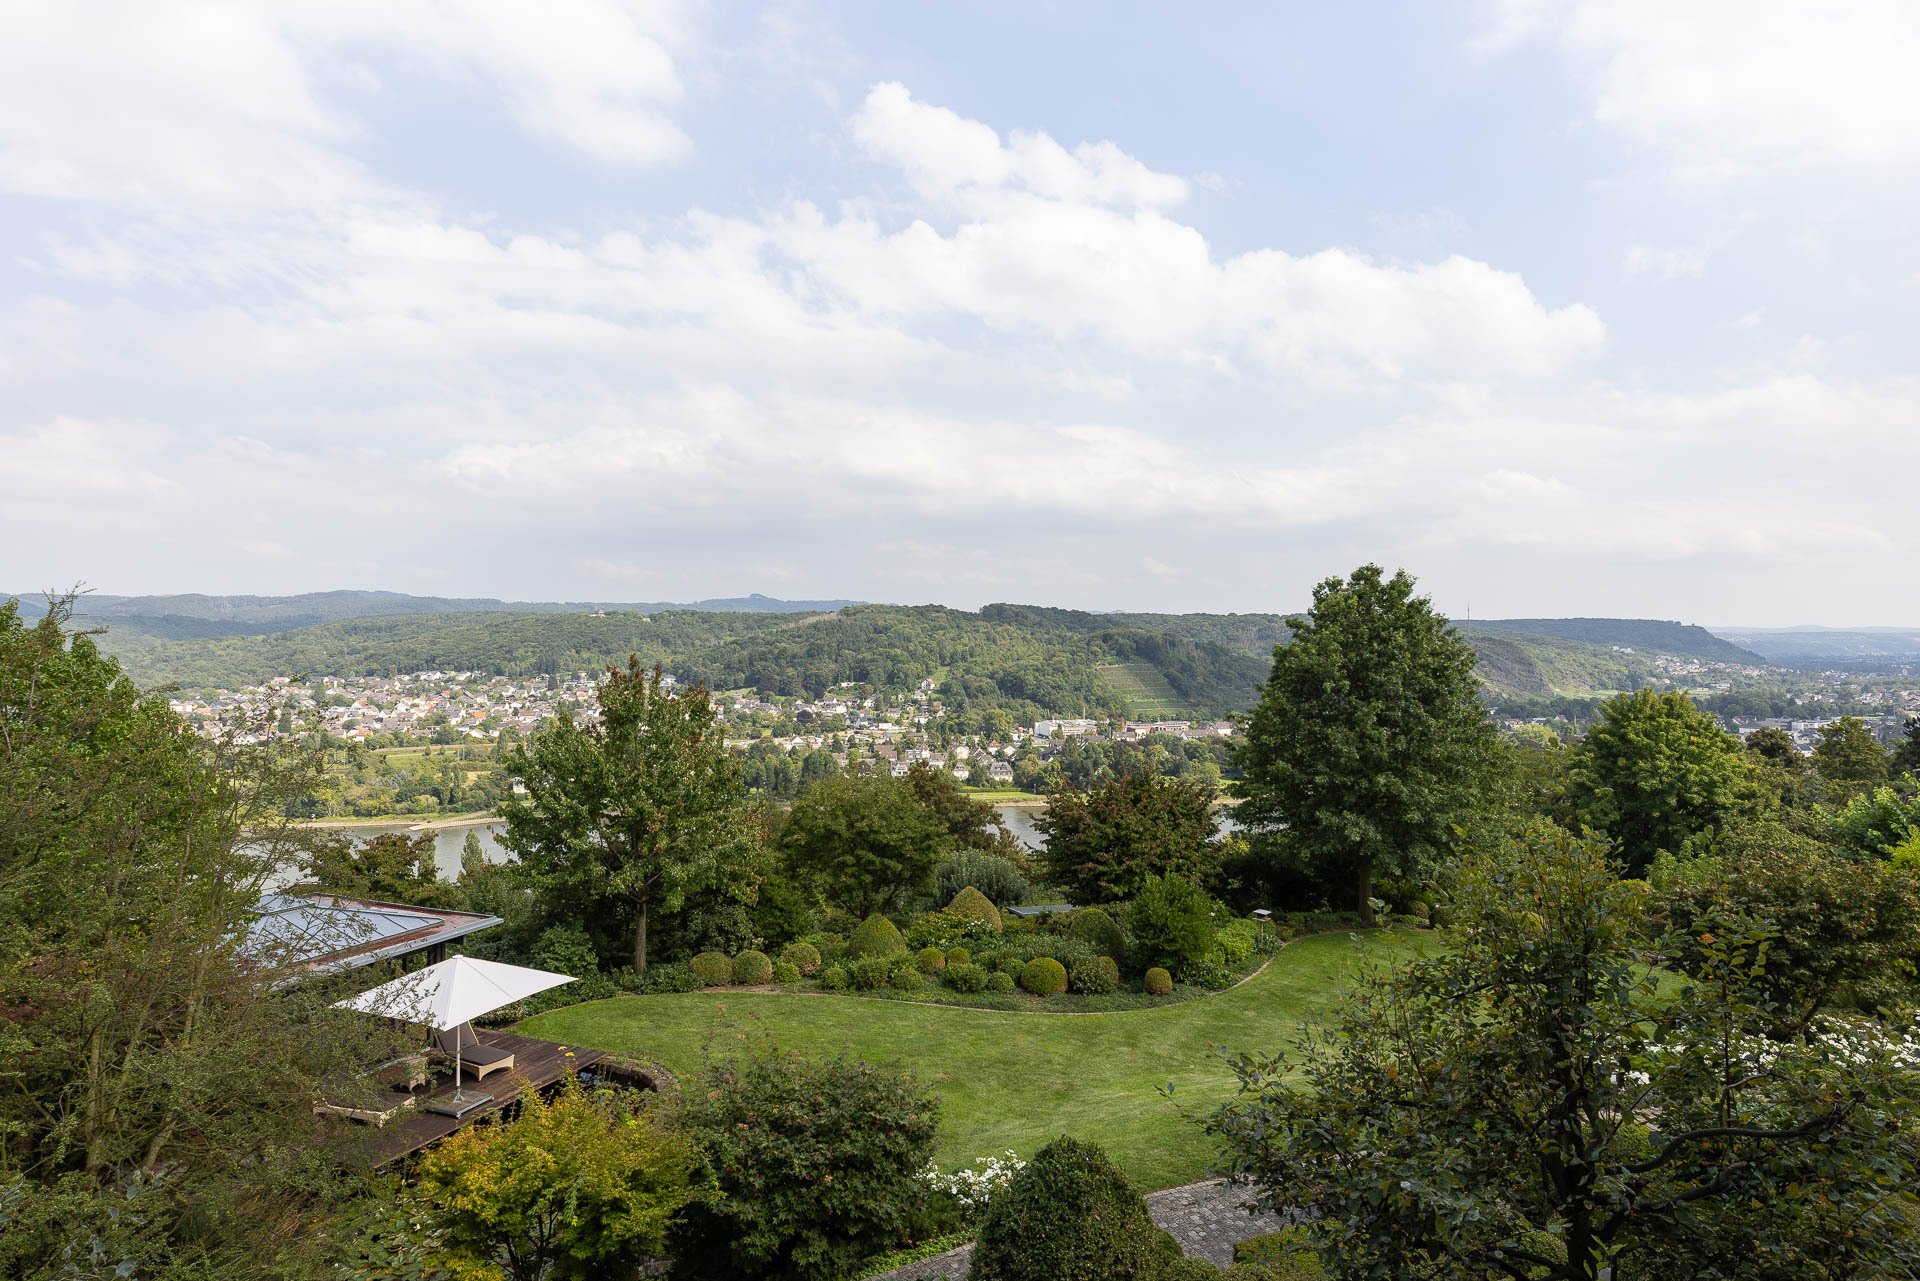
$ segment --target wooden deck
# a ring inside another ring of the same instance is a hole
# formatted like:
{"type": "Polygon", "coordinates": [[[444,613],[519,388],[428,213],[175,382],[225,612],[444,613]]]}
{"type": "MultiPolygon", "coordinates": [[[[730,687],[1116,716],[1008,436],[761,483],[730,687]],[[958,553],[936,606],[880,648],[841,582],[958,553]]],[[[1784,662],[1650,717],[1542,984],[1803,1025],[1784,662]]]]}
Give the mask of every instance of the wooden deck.
{"type": "MultiPolygon", "coordinates": [[[[457,1118],[425,1110],[433,1099],[454,1093],[452,1066],[435,1064],[428,1088],[411,1091],[413,1105],[379,1127],[365,1126],[364,1154],[374,1166],[383,1166],[407,1157],[472,1124],[492,1121],[502,1106],[511,1103],[527,1090],[544,1090],[606,1057],[603,1051],[558,1044],[486,1029],[479,1034],[486,1043],[514,1052],[513,1069],[493,1072],[480,1083],[464,1074],[463,1087],[467,1095],[486,1095],[486,1102],[457,1118]]],[[[359,1124],[342,1118],[342,1125],[359,1124]]]]}

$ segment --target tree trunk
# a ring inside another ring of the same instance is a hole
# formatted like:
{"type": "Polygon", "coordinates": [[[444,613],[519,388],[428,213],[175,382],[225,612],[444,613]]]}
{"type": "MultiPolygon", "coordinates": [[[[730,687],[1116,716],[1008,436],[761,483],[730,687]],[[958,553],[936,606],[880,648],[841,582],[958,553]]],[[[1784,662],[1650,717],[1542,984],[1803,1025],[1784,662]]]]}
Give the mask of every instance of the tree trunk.
{"type": "Polygon", "coordinates": [[[647,963],[647,932],[648,900],[643,897],[636,900],[636,925],[633,952],[633,963],[637,978],[644,977],[647,963]]]}
{"type": "Polygon", "coordinates": [[[1362,855],[1359,861],[1357,875],[1357,909],[1363,925],[1371,927],[1376,923],[1372,904],[1373,860],[1371,855],[1362,855]]]}

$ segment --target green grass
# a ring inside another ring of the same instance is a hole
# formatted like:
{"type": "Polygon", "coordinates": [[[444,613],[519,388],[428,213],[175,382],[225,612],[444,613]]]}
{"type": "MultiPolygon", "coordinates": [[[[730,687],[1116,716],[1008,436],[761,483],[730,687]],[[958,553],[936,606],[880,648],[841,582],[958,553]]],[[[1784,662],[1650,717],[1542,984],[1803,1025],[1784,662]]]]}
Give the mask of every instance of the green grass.
{"type": "Polygon", "coordinates": [[[1133,718],[1145,720],[1189,719],[1189,707],[1173,689],[1161,671],[1148,662],[1133,663],[1100,665],[1096,670],[1105,681],[1129,700],[1133,718]]]}
{"type": "Polygon", "coordinates": [[[526,1020],[516,1030],[549,1040],[610,1050],[663,1064],[686,1081],[699,1073],[710,1037],[715,1051],[758,1038],[817,1055],[847,1051],[868,1061],[898,1064],[930,1084],[942,1105],[935,1160],[946,1169],[1012,1148],[1025,1157],[1062,1132],[1101,1144],[1143,1189],[1172,1186],[1204,1176],[1214,1155],[1212,1143],[1192,1120],[1232,1094],[1232,1081],[1216,1048],[1268,1052],[1288,1044],[1308,1015],[1334,1007],[1342,985],[1365,961],[1410,955],[1427,935],[1374,933],[1317,935],[1289,944],[1260,974],[1232,990],[1157,1009],[1093,1014],[1014,1013],[851,997],[716,992],[622,997],[555,1010],[526,1020]],[[1173,1102],[1156,1092],[1171,1082],[1173,1102]]]}

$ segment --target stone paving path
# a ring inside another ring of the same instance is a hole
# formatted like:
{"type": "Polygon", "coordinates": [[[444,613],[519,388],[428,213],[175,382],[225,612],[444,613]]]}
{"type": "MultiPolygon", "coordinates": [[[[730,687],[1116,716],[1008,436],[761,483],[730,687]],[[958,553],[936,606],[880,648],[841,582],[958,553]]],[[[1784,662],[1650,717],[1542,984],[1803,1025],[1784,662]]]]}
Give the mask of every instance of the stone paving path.
{"type": "MultiPolygon", "coordinates": [[[[1203,1259],[1223,1267],[1232,1262],[1234,1245],[1242,1240],[1278,1230],[1284,1224],[1279,1217],[1268,1213],[1253,1216],[1244,1208],[1245,1190],[1229,1188],[1221,1182],[1202,1182],[1149,1194],[1145,1197],[1153,1222],[1176,1237],[1187,1256],[1203,1259]]],[[[973,1247],[968,1245],[887,1273],[873,1281],[964,1281],[973,1247]]]]}

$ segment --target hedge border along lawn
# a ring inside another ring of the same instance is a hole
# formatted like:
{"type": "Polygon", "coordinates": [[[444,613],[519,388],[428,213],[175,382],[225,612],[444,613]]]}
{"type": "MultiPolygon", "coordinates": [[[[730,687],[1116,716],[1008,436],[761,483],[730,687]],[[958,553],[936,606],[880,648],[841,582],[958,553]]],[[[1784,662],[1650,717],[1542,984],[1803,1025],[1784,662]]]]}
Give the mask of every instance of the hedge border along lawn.
{"type": "Polygon", "coordinates": [[[518,1024],[515,1031],[556,1042],[604,1049],[663,1064],[685,1082],[696,1081],[708,1050],[721,1054],[741,1042],[769,1038],[781,1047],[827,1056],[843,1050],[870,1062],[899,1064],[932,1087],[942,1103],[935,1161],[945,1171],[1012,1149],[1027,1158],[1060,1133],[1100,1144],[1144,1191],[1204,1178],[1214,1157],[1213,1144],[1192,1121],[1231,1095],[1234,1086],[1217,1049],[1272,1051],[1291,1043],[1303,1020],[1336,1004],[1343,984],[1367,962],[1410,958],[1432,934],[1376,932],[1314,935],[1288,944],[1255,978],[1227,991],[1153,1009],[1059,1016],[822,995],[708,992],[625,996],[548,1011],[518,1024]],[[1171,1102],[1159,1092],[1171,1082],[1176,1092],[1171,1102]]]}

